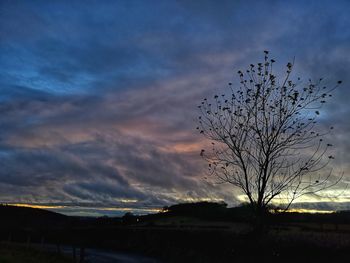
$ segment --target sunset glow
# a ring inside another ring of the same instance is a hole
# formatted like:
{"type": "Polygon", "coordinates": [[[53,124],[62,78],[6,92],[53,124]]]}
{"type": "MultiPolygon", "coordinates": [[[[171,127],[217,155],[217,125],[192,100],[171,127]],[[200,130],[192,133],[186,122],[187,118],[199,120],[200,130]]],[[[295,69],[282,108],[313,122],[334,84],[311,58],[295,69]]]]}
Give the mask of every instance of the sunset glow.
{"type": "MultiPolygon", "coordinates": [[[[26,207],[41,208],[72,215],[121,215],[128,211],[142,214],[158,212],[164,207],[178,203],[203,201],[226,202],[230,208],[248,200],[236,187],[217,182],[208,172],[208,165],[199,154],[203,148],[211,150],[212,144],[196,130],[199,115],[198,106],[204,98],[212,98],[216,94],[229,94],[229,82],[235,87],[240,84],[237,71],[261,60],[264,50],[270,50],[271,56],[276,58],[275,69],[278,74],[285,74],[285,63],[295,60],[295,72],[292,78],[302,77],[303,83],[321,78],[330,86],[342,79],[343,85],[332,93],[332,99],[320,110],[319,129],[332,126],[332,134],[324,138],[332,146],[332,161],[327,168],[320,171],[324,175],[332,171],[331,180],[341,179],[337,185],[315,195],[308,194],[296,199],[291,211],[327,212],[350,209],[350,105],[348,101],[350,94],[350,28],[350,1],[340,1],[337,5],[330,1],[274,1],[269,4],[261,1],[202,1],[154,1],[87,1],[64,1],[0,1],[0,65],[2,70],[0,74],[0,203],[26,207]]],[[[278,196],[273,204],[285,203],[286,197],[278,196]]]]}

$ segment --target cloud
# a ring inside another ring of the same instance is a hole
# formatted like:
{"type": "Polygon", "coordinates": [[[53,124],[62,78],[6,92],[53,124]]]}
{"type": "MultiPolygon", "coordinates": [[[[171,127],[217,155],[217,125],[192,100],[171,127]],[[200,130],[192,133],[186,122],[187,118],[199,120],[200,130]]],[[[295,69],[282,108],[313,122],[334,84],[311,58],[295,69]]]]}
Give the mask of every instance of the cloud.
{"type": "Polygon", "coordinates": [[[213,1],[205,1],[199,5],[185,1],[164,2],[159,0],[147,5],[142,2],[73,2],[29,2],[3,1],[0,5],[0,47],[2,51],[0,65],[4,69],[0,74],[0,162],[3,168],[0,172],[0,201],[53,202],[78,204],[84,202],[119,204],[121,199],[135,199],[134,209],[144,206],[160,206],[184,200],[195,200],[203,198],[222,199],[232,204],[236,203],[236,191],[227,186],[210,185],[203,180],[207,170],[198,153],[206,142],[195,133],[197,113],[196,106],[202,98],[224,91],[228,82],[236,80],[235,72],[260,59],[262,50],[269,49],[276,58],[278,67],[282,68],[286,62],[296,56],[296,71],[306,79],[325,77],[330,85],[340,78],[345,84],[335,92],[333,100],[323,111],[321,125],[337,127],[333,138],[339,158],[334,165],[348,178],[350,169],[348,165],[350,144],[346,140],[350,127],[347,116],[350,109],[347,102],[349,79],[347,72],[350,62],[347,55],[350,40],[349,19],[346,11],[349,4],[345,0],[332,5],[328,1],[281,3],[273,1],[267,4],[254,1],[239,2],[225,1],[219,5],[213,1]]]}

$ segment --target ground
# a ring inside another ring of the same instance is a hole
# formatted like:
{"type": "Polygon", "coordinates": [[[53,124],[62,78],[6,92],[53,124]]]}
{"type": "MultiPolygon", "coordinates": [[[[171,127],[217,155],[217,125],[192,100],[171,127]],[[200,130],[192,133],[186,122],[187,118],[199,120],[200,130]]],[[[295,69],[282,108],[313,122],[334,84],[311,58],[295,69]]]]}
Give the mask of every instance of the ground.
{"type": "Polygon", "coordinates": [[[47,252],[41,251],[33,248],[29,248],[24,245],[12,244],[11,245],[7,244],[6,245],[2,244],[0,247],[0,262],[3,263],[71,263],[72,261],[71,259],[62,255],[58,255],[57,253],[47,252]]]}

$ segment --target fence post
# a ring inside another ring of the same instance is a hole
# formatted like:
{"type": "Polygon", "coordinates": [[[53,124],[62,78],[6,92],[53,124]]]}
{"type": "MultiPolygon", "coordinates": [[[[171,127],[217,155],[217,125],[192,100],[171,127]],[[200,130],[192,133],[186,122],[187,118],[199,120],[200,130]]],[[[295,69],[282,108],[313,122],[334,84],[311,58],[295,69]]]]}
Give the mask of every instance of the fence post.
{"type": "Polygon", "coordinates": [[[29,248],[31,241],[31,237],[29,234],[27,237],[26,247],[29,248]]]}
{"type": "Polygon", "coordinates": [[[84,263],[85,253],[85,247],[81,247],[80,250],[80,259],[79,263],[84,263]]]}
{"type": "Polygon", "coordinates": [[[45,245],[45,239],[43,235],[41,238],[41,248],[43,249],[45,245]]]}
{"type": "Polygon", "coordinates": [[[73,246],[73,262],[76,263],[76,248],[77,247],[73,246]]]}
{"type": "Polygon", "coordinates": [[[60,254],[61,254],[61,248],[59,243],[56,244],[57,248],[57,253],[60,254]]]}

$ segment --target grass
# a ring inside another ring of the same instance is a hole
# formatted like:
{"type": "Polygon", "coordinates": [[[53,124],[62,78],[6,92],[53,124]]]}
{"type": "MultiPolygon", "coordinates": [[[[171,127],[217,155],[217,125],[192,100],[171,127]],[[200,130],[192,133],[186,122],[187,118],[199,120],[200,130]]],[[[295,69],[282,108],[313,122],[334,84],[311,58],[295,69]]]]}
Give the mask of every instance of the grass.
{"type": "Polygon", "coordinates": [[[41,251],[34,248],[28,248],[22,245],[4,244],[0,244],[0,263],[58,263],[67,263],[73,261],[62,255],[59,255],[56,253],[41,251]]]}

